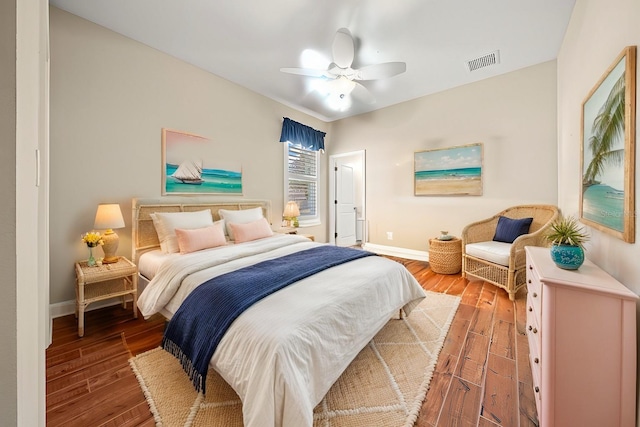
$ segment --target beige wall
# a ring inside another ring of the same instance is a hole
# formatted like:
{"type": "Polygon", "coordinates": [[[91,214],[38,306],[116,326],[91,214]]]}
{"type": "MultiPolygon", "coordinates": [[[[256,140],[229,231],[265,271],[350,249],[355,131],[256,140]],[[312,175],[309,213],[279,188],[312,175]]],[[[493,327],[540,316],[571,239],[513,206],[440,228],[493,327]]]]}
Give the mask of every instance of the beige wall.
{"type": "Polygon", "coordinates": [[[41,209],[40,197],[46,197],[46,177],[42,177],[40,187],[36,186],[36,148],[46,153],[47,139],[45,127],[48,110],[46,103],[47,78],[46,63],[47,18],[48,2],[43,0],[25,2],[11,1],[0,4],[0,63],[0,125],[2,152],[0,159],[0,195],[3,201],[0,210],[0,270],[2,274],[2,298],[0,302],[0,333],[2,365],[0,371],[0,419],[3,426],[45,426],[45,362],[46,332],[49,326],[48,311],[48,290],[45,279],[48,240],[42,232],[40,220],[46,215],[46,209],[41,209]]]}
{"type": "Polygon", "coordinates": [[[0,286],[3,296],[0,300],[0,322],[3,326],[0,330],[0,358],[4,361],[0,366],[0,406],[3,421],[10,425],[16,425],[17,419],[17,343],[16,326],[17,322],[16,287],[17,283],[16,256],[16,1],[0,2],[0,142],[2,154],[0,158],[0,196],[3,201],[0,205],[0,269],[2,276],[0,286]]]}
{"type": "MultiPolygon", "coordinates": [[[[640,45],[640,27],[637,22],[640,17],[640,3],[636,0],[593,0],[589,1],[577,1],[572,16],[558,59],[558,89],[559,181],[559,205],[565,214],[578,215],[581,186],[580,156],[581,134],[581,105],[587,95],[625,46],[640,45]]],[[[589,227],[591,239],[587,246],[586,256],[637,294],[640,294],[640,268],[637,261],[640,256],[640,248],[637,244],[629,244],[589,227]]],[[[635,166],[636,173],[635,186],[637,190],[639,169],[637,152],[635,166]]],[[[638,130],[638,106],[636,106],[636,147],[639,141],[638,130]]],[[[636,215],[636,241],[640,241],[638,221],[636,215]]],[[[640,322],[640,312],[637,317],[640,322]]]]}
{"type": "MultiPolygon", "coordinates": [[[[87,249],[80,242],[81,233],[91,230],[97,204],[103,202],[120,203],[127,227],[117,231],[120,237],[119,255],[131,256],[131,198],[161,196],[161,127],[186,131],[212,139],[219,157],[242,162],[244,195],[235,198],[272,200],[273,224],[280,223],[283,206],[283,147],[279,141],[282,117],[286,116],[327,133],[329,125],[146,46],[56,8],[51,8],[51,188],[50,230],[51,242],[51,304],[74,299],[74,262],[87,257],[87,249]]],[[[319,242],[326,239],[326,227],[313,227],[304,231],[317,235],[319,242]]],[[[326,154],[322,159],[322,178],[326,181],[326,154]]],[[[330,131],[325,141],[330,145],[330,131]]],[[[320,200],[324,203],[324,188],[320,200]]]]}
{"type": "MultiPolygon", "coordinates": [[[[581,186],[580,156],[581,136],[581,106],[584,99],[626,45],[640,45],[640,27],[637,22],[640,17],[640,2],[633,0],[595,0],[587,2],[577,2],[558,59],[559,157],[560,161],[559,178],[559,204],[565,214],[578,215],[581,186]]],[[[637,262],[640,253],[640,249],[637,244],[629,244],[594,229],[589,229],[591,240],[587,248],[586,256],[635,291],[640,293],[640,271],[637,262]]],[[[638,225],[636,219],[636,241],[640,241],[638,234],[638,225]]],[[[636,157],[636,178],[640,171],[636,157]]],[[[636,141],[640,127],[636,124],[636,141]]],[[[636,108],[636,123],[638,113],[640,109],[636,108]]]]}
{"type": "MultiPolygon", "coordinates": [[[[121,237],[120,255],[130,255],[130,198],[160,196],[160,129],[164,127],[192,132],[211,139],[222,157],[243,162],[244,198],[266,198],[273,201],[274,223],[279,220],[283,203],[282,148],[278,141],[282,116],[287,116],[327,132],[327,155],[323,156],[322,183],[327,183],[325,165],[329,155],[367,149],[367,212],[369,238],[371,243],[426,252],[428,239],[444,228],[458,236],[465,224],[493,214],[508,206],[524,203],[556,203],[556,65],[553,61],[353,118],[327,124],[272,101],[211,74],[53,7],[51,13],[52,70],[51,75],[51,303],[73,300],[73,261],[86,257],[86,250],[79,241],[80,234],[91,229],[96,205],[101,202],[120,202],[128,227],[118,232],[121,237]],[[474,143],[484,143],[484,195],[479,197],[414,197],[413,192],[413,152],[422,150],[474,143]],[[394,241],[386,240],[386,231],[394,232],[394,241]],[[110,178],[101,172],[112,171],[110,178]]],[[[326,209],[321,226],[308,230],[322,241],[327,241],[326,209]]],[[[323,206],[329,189],[320,187],[323,206]]]]}
{"type": "Polygon", "coordinates": [[[366,195],[369,241],[374,244],[423,251],[428,250],[428,239],[437,236],[442,229],[459,236],[463,227],[470,222],[490,216],[509,206],[526,203],[556,204],[557,195],[556,130],[556,62],[552,61],[373,112],[334,123],[330,154],[366,149],[366,195]],[[413,186],[413,152],[469,144],[479,142],[484,144],[483,196],[415,197],[413,186]],[[387,240],[386,231],[393,231],[393,240],[387,240]]]}

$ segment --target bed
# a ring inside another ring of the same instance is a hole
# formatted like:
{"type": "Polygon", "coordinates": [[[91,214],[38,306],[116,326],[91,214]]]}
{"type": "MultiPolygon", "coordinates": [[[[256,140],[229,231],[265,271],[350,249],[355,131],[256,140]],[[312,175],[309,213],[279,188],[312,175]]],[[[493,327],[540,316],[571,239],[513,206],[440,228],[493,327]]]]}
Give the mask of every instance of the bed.
{"type": "MultiPolygon", "coordinates": [[[[407,315],[425,297],[425,293],[412,275],[399,263],[379,256],[367,256],[327,269],[298,281],[258,301],[236,318],[222,337],[209,363],[235,390],[243,402],[243,417],[245,426],[312,426],[314,408],[359,352],[387,322],[401,310],[407,315]]],[[[220,221],[220,210],[260,210],[266,220],[270,219],[271,211],[269,201],[246,201],[224,202],[188,197],[168,197],[160,199],[134,199],[132,204],[133,220],[133,258],[141,267],[141,283],[147,283],[138,300],[138,305],[145,318],[159,313],[169,319],[174,317],[189,294],[204,282],[214,277],[221,277],[227,273],[323,246],[302,236],[275,233],[271,236],[238,243],[229,242],[223,245],[184,254],[162,254],[152,215],[164,212],[192,212],[210,210],[213,222],[220,221]]]]}

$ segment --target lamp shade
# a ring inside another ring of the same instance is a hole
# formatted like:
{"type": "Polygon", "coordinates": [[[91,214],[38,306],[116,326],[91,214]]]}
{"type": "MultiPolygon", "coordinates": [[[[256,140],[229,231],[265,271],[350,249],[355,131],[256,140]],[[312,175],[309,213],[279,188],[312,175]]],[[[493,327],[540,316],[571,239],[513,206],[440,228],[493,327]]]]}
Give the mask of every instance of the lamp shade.
{"type": "Polygon", "coordinates": [[[102,238],[104,242],[102,246],[105,256],[102,263],[117,263],[119,258],[115,254],[119,244],[119,236],[112,230],[115,228],[123,228],[125,225],[121,210],[119,204],[99,204],[96,214],[94,224],[94,229],[99,229],[106,230],[102,238]]]}
{"type": "Polygon", "coordinates": [[[99,204],[96,214],[94,224],[94,229],[105,230],[123,228],[125,225],[122,213],[119,204],[99,204]]]}
{"type": "Polygon", "coordinates": [[[283,214],[283,217],[288,218],[292,218],[300,216],[300,212],[297,203],[294,201],[289,201],[285,207],[283,214]]]}

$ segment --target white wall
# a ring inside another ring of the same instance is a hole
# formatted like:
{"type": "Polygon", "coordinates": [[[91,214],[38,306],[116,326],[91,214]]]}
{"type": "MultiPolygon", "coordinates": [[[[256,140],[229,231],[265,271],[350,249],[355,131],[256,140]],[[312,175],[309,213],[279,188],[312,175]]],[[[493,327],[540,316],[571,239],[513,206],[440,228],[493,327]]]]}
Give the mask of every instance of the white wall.
{"type": "Polygon", "coordinates": [[[442,92],[334,123],[329,154],[366,149],[366,184],[367,218],[369,222],[369,241],[373,244],[423,251],[427,250],[429,238],[438,236],[443,229],[457,236],[466,224],[492,215],[512,205],[528,203],[557,204],[556,124],[556,62],[552,61],[486,80],[442,92]],[[484,163],[483,168],[484,190],[482,196],[415,197],[413,188],[414,152],[477,143],[484,143],[484,163]],[[393,231],[393,240],[387,240],[386,231],[393,231]]]}
{"type": "MultiPolygon", "coordinates": [[[[558,175],[559,205],[565,214],[578,215],[581,186],[580,155],[581,137],[581,107],[583,101],[625,46],[640,45],[640,3],[636,0],[592,0],[588,1],[577,1],[558,58],[558,107],[559,171],[558,175]]],[[[637,260],[640,256],[640,247],[636,244],[630,244],[594,229],[588,228],[592,238],[587,246],[586,256],[637,294],[640,294],[640,267],[637,260]]],[[[636,173],[635,186],[637,190],[640,169],[636,152],[635,167],[636,173]]],[[[636,147],[639,141],[638,128],[638,106],[636,106],[636,147]]],[[[637,214],[635,227],[638,231],[637,214]]],[[[640,238],[636,233],[636,242],[640,238]]],[[[640,312],[637,317],[640,322],[640,312]]]]}
{"type": "MultiPolygon", "coordinates": [[[[51,238],[51,303],[74,300],[74,261],[87,258],[87,250],[80,241],[81,233],[91,230],[97,205],[102,202],[120,203],[127,227],[117,231],[120,237],[119,255],[131,256],[131,197],[157,197],[161,195],[161,127],[194,133],[212,140],[221,157],[242,163],[244,196],[230,196],[234,198],[271,200],[273,225],[280,224],[283,207],[283,148],[279,140],[283,115],[326,132],[331,126],[158,51],[56,8],[51,7],[51,188],[50,234],[51,238]]],[[[321,212],[323,226],[304,229],[321,241],[326,241],[325,213],[321,212]]],[[[326,182],[327,155],[323,155],[321,182],[326,182]]],[[[325,188],[320,188],[320,201],[324,205],[326,197],[325,188]]],[[[330,131],[325,142],[330,145],[330,131]]]]}

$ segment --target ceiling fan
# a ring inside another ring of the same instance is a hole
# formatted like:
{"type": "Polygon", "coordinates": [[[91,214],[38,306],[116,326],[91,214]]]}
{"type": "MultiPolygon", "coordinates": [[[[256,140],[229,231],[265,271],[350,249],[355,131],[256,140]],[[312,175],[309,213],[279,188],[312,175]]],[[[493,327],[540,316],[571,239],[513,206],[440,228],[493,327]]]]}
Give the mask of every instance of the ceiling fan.
{"type": "Polygon", "coordinates": [[[343,98],[352,93],[357,98],[366,103],[374,103],[375,99],[368,89],[357,81],[375,80],[387,78],[406,72],[406,62],[389,62],[371,65],[356,69],[351,67],[355,54],[355,42],[348,28],[342,28],[337,31],[332,44],[332,50],[333,60],[326,70],[305,68],[281,68],[280,71],[292,74],[328,79],[331,92],[337,94],[339,98],[343,98]]]}

